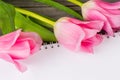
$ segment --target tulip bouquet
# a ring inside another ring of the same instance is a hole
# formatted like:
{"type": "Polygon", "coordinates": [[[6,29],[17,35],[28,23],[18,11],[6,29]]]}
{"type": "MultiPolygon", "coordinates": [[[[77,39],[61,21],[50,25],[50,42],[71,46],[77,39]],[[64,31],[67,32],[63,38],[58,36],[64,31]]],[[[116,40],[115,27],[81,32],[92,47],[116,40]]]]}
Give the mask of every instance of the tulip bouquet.
{"type": "Polygon", "coordinates": [[[98,45],[102,42],[103,38],[101,34],[104,30],[105,34],[103,35],[106,35],[113,36],[115,31],[120,29],[120,2],[111,3],[100,0],[90,0],[84,3],[83,3],[78,0],[66,0],[81,7],[81,10],[82,16],[78,13],[71,9],[59,3],[52,0],[34,0],[50,6],[51,6],[67,13],[71,15],[71,17],[63,17],[57,20],[55,20],[51,18],[42,16],[41,14],[37,14],[33,12],[19,8],[13,6],[13,5],[6,3],[1,0],[0,1],[0,27],[2,34],[0,38],[0,58],[12,63],[22,72],[23,72],[27,69],[26,66],[22,65],[19,60],[23,60],[40,50],[40,48],[44,42],[57,42],[61,45],[70,50],[75,52],[79,52],[83,51],[87,53],[93,53],[94,51],[94,47],[98,45]]]}

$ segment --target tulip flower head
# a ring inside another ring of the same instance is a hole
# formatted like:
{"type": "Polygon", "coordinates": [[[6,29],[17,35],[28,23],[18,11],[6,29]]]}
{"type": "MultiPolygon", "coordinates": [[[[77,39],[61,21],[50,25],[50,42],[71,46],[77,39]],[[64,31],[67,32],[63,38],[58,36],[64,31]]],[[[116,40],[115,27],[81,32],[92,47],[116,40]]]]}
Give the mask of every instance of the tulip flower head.
{"type": "Polygon", "coordinates": [[[111,3],[105,2],[101,0],[91,0],[85,3],[81,6],[82,10],[82,14],[85,20],[100,20],[104,21],[104,23],[103,30],[104,30],[106,31],[108,35],[113,36],[114,30],[119,29],[120,29],[120,2],[111,3]]]}
{"type": "Polygon", "coordinates": [[[36,33],[32,32],[21,32],[21,30],[17,30],[17,31],[12,32],[8,34],[4,35],[0,37],[0,58],[1,58],[11,63],[15,64],[15,65],[18,69],[19,70],[22,72],[24,72],[26,70],[26,66],[22,65],[19,61],[20,60],[26,59],[27,58],[31,55],[38,51],[40,48],[42,44],[42,40],[41,39],[36,33]]]}
{"type": "Polygon", "coordinates": [[[57,39],[59,43],[70,50],[77,52],[82,51],[93,53],[93,47],[96,46],[101,43],[102,39],[102,37],[98,34],[96,33],[99,32],[102,28],[104,23],[101,21],[82,21],[72,18],[66,17],[62,17],[64,18],[59,19],[56,23],[54,27],[54,32],[57,39]]]}

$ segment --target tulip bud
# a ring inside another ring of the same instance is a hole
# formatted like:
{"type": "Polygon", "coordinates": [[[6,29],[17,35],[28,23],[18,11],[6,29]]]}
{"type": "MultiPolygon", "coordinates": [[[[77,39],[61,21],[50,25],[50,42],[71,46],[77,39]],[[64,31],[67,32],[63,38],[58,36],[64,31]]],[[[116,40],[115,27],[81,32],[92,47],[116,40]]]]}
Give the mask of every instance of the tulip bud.
{"type": "Polygon", "coordinates": [[[104,23],[103,30],[107,32],[108,35],[113,36],[114,30],[119,29],[120,29],[120,2],[111,3],[105,2],[104,2],[101,0],[91,0],[85,3],[81,6],[82,12],[82,14],[85,20],[100,20],[104,21],[104,23]]]}
{"type": "Polygon", "coordinates": [[[93,47],[96,46],[101,43],[102,39],[102,37],[98,34],[96,33],[100,31],[101,31],[102,28],[104,24],[102,21],[82,21],[72,18],[66,17],[62,17],[64,18],[59,19],[54,26],[54,32],[57,39],[59,43],[70,50],[77,52],[82,51],[93,53],[93,47]]]}

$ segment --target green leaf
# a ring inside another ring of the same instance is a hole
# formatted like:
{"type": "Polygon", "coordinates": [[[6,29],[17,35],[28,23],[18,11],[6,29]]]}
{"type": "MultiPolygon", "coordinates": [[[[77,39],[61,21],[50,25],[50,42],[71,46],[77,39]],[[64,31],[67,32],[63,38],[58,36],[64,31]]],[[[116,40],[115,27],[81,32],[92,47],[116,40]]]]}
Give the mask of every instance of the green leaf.
{"type": "Polygon", "coordinates": [[[15,10],[14,6],[11,5],[4,2],[0,0],[0,27],[1,29],[3,34],[6,34],[15,30],[15,25],[14,21],[15,15],[15,10]]]}
{"type": "Polygon", "coordinates": [[[44,23],[44,25],[50,25],[47,27],[52,28],[53,28],[53,27],[55,23],[54,21],[42,16],[43,15],[37,14],[36,13],[23,9],[19,8],[15,8],[17,12],[19,12],[25,15],[36,19],[39,20],[39,21],[44,23]]]}
{"type": "Polygon", "coordinates": [[[46,23],[37,19],[33,18],[28,16],[30,20],[37,24],[38,24],[45,27],[46,28],[50,30],[53,30],[52,26],[53,28],[53,26],[46,23]]]}
{"type": "Polygon", "coordinates": [[[16,12],[15,21],[15,23],[16,27],[15,25],[16,29],[22,29],[24,31],[30,32],[34,32],[38,33],[43,40],[43,41],[50,42],[56,42],[56,37],[55,39],[54,33],[45,28],[40,25],[37,24],[33,22],[28,18],[24,17],[23,15],[18,12],[16,12]]]}
{"type": "Polygon", "coordinates": [[[74,10],[63,5],[59,3],[52,0],[35,0],[35,1],[48,5],[63,11],[79,19],[82,19],[82,16],[78,13],[74,11],[74,10]]]}

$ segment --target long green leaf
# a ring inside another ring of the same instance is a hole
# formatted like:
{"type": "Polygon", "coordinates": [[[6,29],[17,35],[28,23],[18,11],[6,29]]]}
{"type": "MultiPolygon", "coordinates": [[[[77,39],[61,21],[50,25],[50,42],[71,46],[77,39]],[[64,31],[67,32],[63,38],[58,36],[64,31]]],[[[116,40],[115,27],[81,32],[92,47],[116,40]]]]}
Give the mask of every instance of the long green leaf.
{"type": "Polygon", "coordinates": [[[54,29],[51,27],[54,27],[44,22],[34,18],[28,16],[31,21],[42,26],[43,26],[48,29],[52,31],[54,29]]]}
{"type": "Polygon", "coordinates": [[[14,21],[15,15],[15,10],[14,6],[11,5],[4,2],[0,0],[0,28],[2,29],[2,33],[5,34],[6,34],[15,30],[15,25],[14,21]]]}
{"type": "Polygon", "coordinates": [[[63,11],[79,19],[82,19],[82,16],[78,13],[74,11],[74,10],[63,5],[59,3],[52,0],[35,0],[35,1],[48,5],[63,11]]]}
{"type": "Polygon", "coordinates": [[[53,27],[55,23],[54,21],[48,18],[44,17],[43,16],[30,11],[23,9],[19,8],[15,8],[17,12],[19,12],[25,15],[33,18],[39,20],[37,21],[41,21],[39,23],[43,22],[44,24],[45,25],[49,25],[46,27],[52,28],[53,28],[53,27]]]}
{"type": "Polygon", "coordinates": [[[25,17],[21,14],[18,12],[16,12],[15,21],[15,23],[16,27],[15,25],[16,29],[20,29],[20,27],[23,31],[27,31],[34,32],[38,33],[43,40],[44,41],[51,42],[55,42],[56,40],[56,39],[53,32],[52,32],[45,28],[40,25],[37,24],[33,22],[29,19],[25,17]]]}

